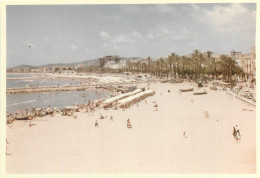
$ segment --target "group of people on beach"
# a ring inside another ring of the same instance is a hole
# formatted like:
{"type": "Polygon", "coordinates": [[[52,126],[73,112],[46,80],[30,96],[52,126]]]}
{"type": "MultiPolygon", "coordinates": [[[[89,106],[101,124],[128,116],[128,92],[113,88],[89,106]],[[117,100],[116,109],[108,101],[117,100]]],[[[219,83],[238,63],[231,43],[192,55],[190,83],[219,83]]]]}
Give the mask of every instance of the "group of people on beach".
{"type": "MultiPolygon", "coordinates": [[[[127,122],[127,128],[132,128],[132,126],[130,122],[130,120],[128,117],[127,122]]],[[[98,122],[96,119],[95,123],[95,127],[99,127],[98,122]]],[[[112,121],[113,121],[113,117],[111,114],[110,119],[112,121]]],[[[102,116],[102,115],[101,114],[101,116],[102,116]]],[[[103,117],[104,119],[104,116],[103,117]]]]}

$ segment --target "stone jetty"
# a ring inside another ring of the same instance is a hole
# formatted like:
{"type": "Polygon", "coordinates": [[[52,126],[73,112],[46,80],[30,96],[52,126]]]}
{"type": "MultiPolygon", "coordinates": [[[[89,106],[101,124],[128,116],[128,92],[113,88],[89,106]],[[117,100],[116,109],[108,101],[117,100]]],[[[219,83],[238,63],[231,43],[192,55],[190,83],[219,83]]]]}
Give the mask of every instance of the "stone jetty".
{"type": "Polygon", "coordinates": [[[45,86],[31,87],[27,87],[11,88],[7,88],[6,91],[7,94],[27,93],[45,92],[49,92],[64,91],[82,91],[92,87],[94,86],[86,85],[74,85],[72,86],[45,86]]]}

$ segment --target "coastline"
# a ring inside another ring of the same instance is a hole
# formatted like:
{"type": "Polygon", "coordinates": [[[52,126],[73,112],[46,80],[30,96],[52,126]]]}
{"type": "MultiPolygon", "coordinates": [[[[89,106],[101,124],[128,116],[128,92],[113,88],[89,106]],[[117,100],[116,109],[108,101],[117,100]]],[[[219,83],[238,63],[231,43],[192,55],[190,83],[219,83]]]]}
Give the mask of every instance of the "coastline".
{"type": "MultiPolygon", "coordinates": [[[[230,96],[223,91],[215,91],[205,88],[209,93],[205,95],[195,96],[190,92],[178,94],[180,88],[196,87],[196,83],[182,83],[176,84],[155,82],[151,82],[150,88],[155,90],[156,94],[126,109],[108,110],[101,108],[91,113],[82,111],[75,113],[77,118],[66,116],[48,116],[34,119],[30,122],[37,125],[28,126],[29,121],[16,121],[11,125],[7,125],[7,139],[11,143],[7,145],[7,150],[11,155],[7,156],[7,173],[93,173],[97,172],[104,173],[152,173],[178,173],[256,173],[255,122],[255,112],[256,108],[230,96]],[[242,140],[237,144],[232,135],[232,127],[235,123],[241,127],[242,140]],[[129,117],[133,128],[127,130],[126,121],[129,117]],[[209,119],[205,119],[204,114],[206,109],[209,114],[209,119]],[[94,124],[97,119],[100,128],[95,128],[94,124]],[[185,130],[187,134],[187,139],[183,138],[182,134],[185,130]],[[158,112],[154,109],[155,101],[158,105],[158,112]],[[31,164],[14,164],[26,161],[31,164]],[[103,119],[99,119],[100,115],[108,116],[103,119]],[[108,118],[113,114],[113,122],[108,118]],[[253,111],[242,110],[248,109],[253,111]],[[77,162],[81,162],[80,166],[77,162]]],[[[146,87],[147,83],[139,83],[137,87],[146,87]]]]}

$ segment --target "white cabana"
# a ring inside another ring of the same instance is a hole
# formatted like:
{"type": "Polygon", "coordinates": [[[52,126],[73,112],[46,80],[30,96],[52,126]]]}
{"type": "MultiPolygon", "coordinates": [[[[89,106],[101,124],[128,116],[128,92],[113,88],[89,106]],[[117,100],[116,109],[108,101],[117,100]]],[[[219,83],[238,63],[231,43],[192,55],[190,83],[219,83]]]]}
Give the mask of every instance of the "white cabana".
{"type": "Polygon", "coordinates": [[[103,102],[104,107],[107,107],[113,103],[119,101],[119,100],[124,98],[130,96],[134,95],[142,91],[142,89],[138,89],[134,90],[134,91],[119,95],[108,99],[103,102]]]}
{"type": "Polygon", "coordinates": [[[132,96],[126,98],[122,100],[118,101],[119,106],[122,107],[128,106],[132,103],[134,103],[139,101],[150,95],[153,95],[154,94],[154,90],[152,90],[150,89],[132,96]]]}

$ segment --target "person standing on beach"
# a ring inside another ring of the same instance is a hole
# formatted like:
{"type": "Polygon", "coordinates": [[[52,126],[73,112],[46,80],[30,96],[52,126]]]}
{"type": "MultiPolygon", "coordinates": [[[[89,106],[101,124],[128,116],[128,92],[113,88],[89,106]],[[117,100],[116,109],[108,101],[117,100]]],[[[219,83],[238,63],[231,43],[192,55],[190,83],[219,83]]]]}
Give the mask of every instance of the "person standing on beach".
{"type": "Polygon", "coordinates": [[[207,111],[205,111],[205,118],[209,118],[209,115],[207,111]]]}
{"type": "Polygon", "coordinates": [[[240,133],[240,131],[238,125],[235,126],[236,134],[239,134],[239,138],[241,136],[240,133]]]}
{"type": "Polygon", "coordinates": [[[98,127],[98,123],[96,119],[95,126],[96,127],[98,127]]]}
{"type": "Polygon", "coordinates": [[[233,136],[235,139],[237,134],[236,131],[235,126],[233,126],[233,136]]]}
{"type": "Polygon", "coordinates": [[[8,153],[7,150],[7,144],[9,144],[9,142],[7,140],[6,138],[6,155],[12,155],[8,153]]]}
{"type": "Polygon", "coordinates": [[[113,116],[111,114],[110,119],[112,122],[113,120],[113,116]]]}
{"type": "Polygon", "coordinates": [[[186,133],[186,131],[183,132],[183,137],[186,138],[187,138],[186,133]]]}
{"type": "Polygon", "coordinates": [[[127,128],[132,128],[130,121],[130,119],[128,119],[127,122],[127,128]]]}

